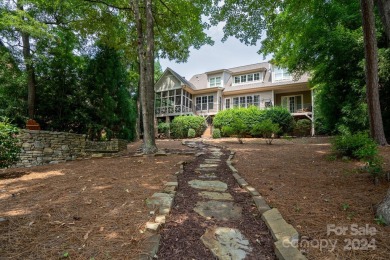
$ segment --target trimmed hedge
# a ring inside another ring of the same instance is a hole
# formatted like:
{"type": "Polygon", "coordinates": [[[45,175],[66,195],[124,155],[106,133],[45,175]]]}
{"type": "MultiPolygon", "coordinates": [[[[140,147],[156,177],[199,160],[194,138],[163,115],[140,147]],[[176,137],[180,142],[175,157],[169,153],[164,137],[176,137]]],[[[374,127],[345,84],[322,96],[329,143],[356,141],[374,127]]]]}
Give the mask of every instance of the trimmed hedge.
{"type": "Polygon", "coordinates": [[[203,133],[207,127],[205,120],[205,118],[200,116],[176,116],[172,121],[170,126],[171,132],[171,136],[174,138],[187,138],[188,136],[189,129],[191,129],[195,130],[195,137],[200,137],[203,133]]]}
{"type": "Polygon", "coordinates": [[[215,117],[213,121],[214,127],[222,129],[222,136],[228,136],[227,132],[223,131],[223,127],[231,127],[234,121],[238,119],[242,122],[244,130],[243,135],[250,135],[253,127],[263,121],[268,119],[272,121],[272,123],[280,125],[280,131],[276,134],[282,134],[291,132],[293,128],[294,124],[294,120],[292,116],[287,109],[280,107],[276,107],[268,109],[260,109],[254,106],[247,108],[237,108],[220,111],[215,117]]]}
{"type": "MultiPolygon", "coordinates": [[[[221,111],[214,117],[213,122],[214,127],[221,129],[224,127],[230,127],[238,117],[241,121],[245,128],[244,132],[245,136],[250,134],[251,129],[255,125],[259,123],[264,120],[265,110],[261,110],[254,106],[247,108],[237,108],[225,110],[221,111]]],[[[227,134],[222,129],[222,135],[227,136],[227,134]]]]}

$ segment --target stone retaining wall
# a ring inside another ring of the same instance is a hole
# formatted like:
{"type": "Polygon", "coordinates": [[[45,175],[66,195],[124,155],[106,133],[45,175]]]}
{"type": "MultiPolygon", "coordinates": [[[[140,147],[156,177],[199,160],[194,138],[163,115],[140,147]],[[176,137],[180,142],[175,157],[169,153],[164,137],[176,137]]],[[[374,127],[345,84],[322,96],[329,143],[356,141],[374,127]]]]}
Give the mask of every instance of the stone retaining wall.
{"type": "Polygon", "coordinates": [[[34,130],[22,130],[18,137],[20,139],[21,151],[19,155],[20,159],[15,166],[18,167],[28,167],[46,164],[52,164],[76,159],[76,158],[85,156],[85,152],[86,136],[84,135],[69,133],[34,130]]]}
{"type": "Polygon", "coordinates": [[[98,141],[87,141],[85,135],[71,133],[34,130],[22,130],[18,137],[20,140],[21,151],[19,155],[20,160],[13,167],[28,167],[47,164],[53,164],[90,156],[91,154],[98,153],[117,153],[127,149],[127,141],[120,139],[114,139],[110,141],[96,142],[98,141]]]}
{"type": "Polygon", "coordinates": [[[127,141],[122,139],[113,139],[110,141],[91,141],[87,140],[86,142],[85,151],[88,152],[92,153],[96,152],[105,153],[115,153],[127,149],[127,141]]]}

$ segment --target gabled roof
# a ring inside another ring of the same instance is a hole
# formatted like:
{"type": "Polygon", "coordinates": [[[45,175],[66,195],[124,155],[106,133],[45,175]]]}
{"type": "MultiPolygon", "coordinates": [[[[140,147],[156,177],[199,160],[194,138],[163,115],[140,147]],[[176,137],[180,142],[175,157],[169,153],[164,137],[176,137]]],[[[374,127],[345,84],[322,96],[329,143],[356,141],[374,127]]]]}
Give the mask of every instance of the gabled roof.
{"type": "Polygon", "coordinates": [[[192,83],[191,83],[183,77],[181,76],[173,70],[171,68],[167,67],[167,68],[156,83],[155,82],[155,86],[159,84],[168,73],[170,73],[176,78],[184,85],[188,86],[195,89],[195,88],[192,83]]]}

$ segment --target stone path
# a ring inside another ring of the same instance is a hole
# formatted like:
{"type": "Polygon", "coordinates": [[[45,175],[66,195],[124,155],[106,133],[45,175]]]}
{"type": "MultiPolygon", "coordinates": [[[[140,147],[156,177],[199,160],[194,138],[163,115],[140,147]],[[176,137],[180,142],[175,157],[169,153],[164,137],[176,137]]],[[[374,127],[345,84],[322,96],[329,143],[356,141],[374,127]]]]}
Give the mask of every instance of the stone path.
{"type": "Polygon", "coordinates": [[[163,259],[189,259],[193,260],[202,259],[239,260],[249,259],[307,260],[297,247],[299,235],[292,225],[287,223],[280,213],[277,208],[271,208],[258,191],[247,183],[233,166],[231,160],[234,154],[224,148],[216,147],[199,142],[184,142],[186,146],[197,149],[194,160],[180,163],[180,171],[167,182],[162,192],[157,192],[145,201],[155,219],[145,224],[148,233],[139,254],[138,260],[163,259]]]}
{"type": "MultiPolygon", "coordinates": [[[[172,221],[167,223],[162,231],[162,239],[159,252],[156,257],[159,259],[220,259],[224,260],[257,259],[275,259],[272,246],[272,238],[260,217],[253,202],[250,192],[239,187],[226,163],[227,158],[231,152],[217,147],[208,146],[201,143],[187,142],[186,146],[198,148],[197,160],[190,165],[184,167],[183,176],[178,175],[179,183],[172,212],[168,219],[172,221]],[[183,246],[177,245],[183,242],[183,246]],[[192,242],[183,241],[185,239],[192,242]],[[263,248],[259,245],[263,244],[263,248]]],[[[169,199],[168,194],[161,197],[169,199]]],[[[163,207],[168,203],[173,203],[164,201],[163,207]]]]}
{"type": "MultiPolygon", "coordinates": [[[[252,247],[250,246],[249,242],[239,230],[223,226],[223,221],[238,220],[241,218],[242,208],[232,201],[232,196],[228,193],[226,193],[227,188],[227,184],[221,181],[215,180],[192,180],[189,183],[192,188],[199,190],[199,195],[210,200],[206,201],[198,201],[194,210],[195,212],[207,219],[214,218],[221,221],[220,226],[206,229],[205,234],[200,238],[205,246],[210,249],[213,254],[220,259],[245,259],[247,253],[252,251],[252,247]],[[207,191],[211,191],[212,192],[204,193],[207,191]]],[[[220,148],[210,148],[211,153],[198,168],[199,177],[203,179],[214,179],[216,175],[210,175],[210,172],[216,172],[221,159],[222,153],[220,148]]]]}

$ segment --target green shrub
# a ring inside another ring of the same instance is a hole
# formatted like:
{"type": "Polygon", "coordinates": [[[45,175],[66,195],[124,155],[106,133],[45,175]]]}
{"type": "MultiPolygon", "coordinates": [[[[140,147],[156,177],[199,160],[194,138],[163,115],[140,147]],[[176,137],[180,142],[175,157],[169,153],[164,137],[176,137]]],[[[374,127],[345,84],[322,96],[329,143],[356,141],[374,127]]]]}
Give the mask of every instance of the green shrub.
{"type": "Polygon", "coordinates": [[[291,132],[293,129],[294,124],[294,120],[292,116],[288,110],[282,107],[276,107],[278,106],[265,110],[264,119],[269,119],[274,123],[279,125],[280,127],[280,131],[276,134],[283,134],[291,132]]]}
{"type": "Polygon", "coordinates": [[[18,160],[18,153],[20,152],[20,148],[18,145],[18,141],[19,141],[16,136],[17,132],[18,134],[18,129],[12,125],[11,125],[7,119],[0,119],[0,168],[8,167],[18,160]]]}
{"type": "Polygon", "coordinates": [[[238,117],[235,117],[233,121],[228,125],[222,127],[222,132],[227,135],[230,136],[235,136],[238,138],[238,142],[241,144],[243,143],[242,139],[246,134],[248,130],[247,131],[247,127],[242,119],[238,117]]]}
{"type": "Polygon", "coordinates": [[[311,127],[312,123],[311,120],[307,119],[301,119],[297,121],[294,126],[294,134],[298,136],[305,136],[310,135],[311,127]]]}
{"type": "Polygon", "coordinates": [[[168,136],[169,134],[170,127],[170,123],[160,122],[158,125],[158,133],[164,134],[168,136]]]}
{"type": "Polygon", "coordinates": [[[259,135],[266,139],[266,143],[270,145],[272,142],[275,133],[279,132],[280,128],[278,124],[274,124],[270,119],[266,119],[259,123],[254,126],[251,131],[252,135],[256,136],[260,136],[259,135]]]}
{"type": "Polygon", "coordinates": [[[170,125],[171,135],[172,137],[177,138],[187,138],[188,134],[188,130],[191,128],[195,130],[195,137],[197,137],[201,136],[207,127],[206,123],[204,118],[200,116],[176,116],[172,121],[170,125]]]}
{"type": "Polygon", "coordinates": [[[349,134],[337,136],[333,139],[332,146],[334,151],[341,156],[347,156],[352,158],[359,159],[376,156],[378,152],[377,146],[375,142],[369,137],[367,133],[361,132],[354,134],[349,134]]]}
{"type": "Polygon", "coordinates": [[[221,133],[220,129],[216,128],[213,130],[212,137],[212,138],[216,139],[221,138],[221,133]]]}
{"type": "Polygon", "coordinates": [[[188,135],[187,133],[188,138],[195,138],[196,134],[195,130],[191,128],[188,130],[188,135]]]}
{"type": "Polygon", "coordinates": [[[346,156],[360,160],[366,162],[366,167],[367,171],[375,177],[381,175],[383,172],[383,162],[382,158],[378,154],[378,149],[377,145],[374,140],[370,138],[368,134],[364,132],[360,132],[355,134],[348,134],[342,135],[335,137],[332,143],[332,147],[335,153],[341,156],[346,156]]]}
{"type": "MultiPolygon", "coordinates": [[[[241,119],[243,124],[245,125],[247,130],[245,134],[250,135],[250,129],[256,124],[261,122],[264,118],[265,110],[261,110],[254,106],[252,106],[248,108],[239,108],[229,109],[221,111],[214,117],[213,122],[214,127],[221,129],[225,126],[230,126],[233,121],[237,118],[241,119]]],[[[226,132],[222,130],[222,135],[226,137],[226,132]]]]}
{"type": "Polygon", "coordinates": [[[256,124],[252,129],[251,133],[255,136],[261,135],[264,138],[266,138],[265,143],[268,144],[272,144],[272,140],[273,140],[276,133],[280,131],[280,128],[278,124],[274,124],[270,119],[265,119],[267,120],[264,120],[260,123],[256,124]]]}

